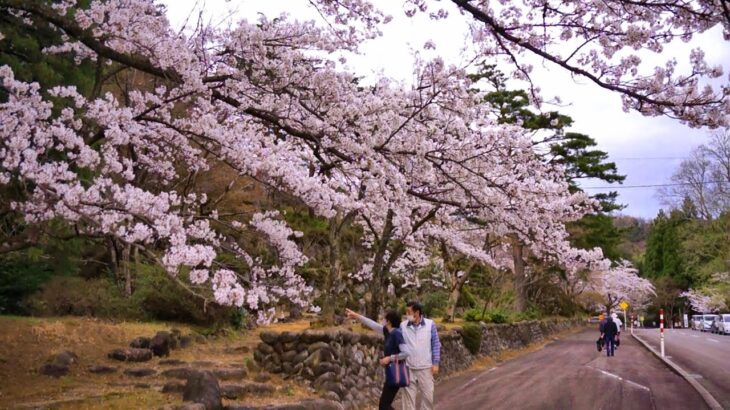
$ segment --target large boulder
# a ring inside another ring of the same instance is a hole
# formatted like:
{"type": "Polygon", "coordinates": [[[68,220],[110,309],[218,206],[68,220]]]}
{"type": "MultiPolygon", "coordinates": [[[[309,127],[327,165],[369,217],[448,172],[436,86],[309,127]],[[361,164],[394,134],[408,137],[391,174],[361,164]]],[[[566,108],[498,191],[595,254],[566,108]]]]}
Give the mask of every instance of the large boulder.
{"type": "Polygon", "coordinates": [[[57,377],[65,376],[70,370],[68,366],[65,366],[54,363],[46,363],[41,366],[39,370],[41,374],[49,376],[59,378],[57,377]]]}
{"type": "Polygon", "coordinates": [[[48,360],[40,367],[39,372],[42,374],[54,377],[60,377],[68,374],[71,365],[78,363],[78,356],[74,353],[70,351],[64,351],[48,358],[48,360]]]}
{"type": "Polygon", "coordinates": [[[199,371],[191,374],[187,381],[183,394],[183,401],[197,403],[204,405],[206,410],[218,410],[222,409],[221,390],[217,379],[210,371],[199,371]]]}
{"type": "Polygon", "coordinates": [[[169,332],[164,331],[160,331],[153,337],[150,343],[150,348],[155,356],[161,357],[163,356],[168,357],[173,343],[173,335],[169,332]]]}
{"type": "Polygon", "coordinates": [[[143,362],[151,360],[153,356],[153,352],[149,349],[129,348],[125,348],[123,349],[116,349],[109,353],[108,356],[111,359],[122,361],[135,362],[143,362]]]}

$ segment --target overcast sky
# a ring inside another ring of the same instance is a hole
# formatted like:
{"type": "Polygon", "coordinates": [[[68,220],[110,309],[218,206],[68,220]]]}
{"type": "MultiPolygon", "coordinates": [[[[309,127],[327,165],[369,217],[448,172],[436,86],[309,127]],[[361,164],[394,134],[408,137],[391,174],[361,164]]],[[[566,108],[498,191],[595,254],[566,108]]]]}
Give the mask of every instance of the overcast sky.
{"type": "MultiPolygon", "coordinates": [[[[619,202],[628,206],[621,213],[648,218],[653,218],[662,206],[653,187],[630,188],[631,186],[654,185],[668,183],[673,171],[692,148],[706,141],[710,131],[703,129],[692,129],[666,117],[645,117],[633,112],[623,113],[619,96],[580,79],[575,80],[566,72],[534,58],[533,78],[540,87],[546,101],[557,95],[562,101],[561,107],[545,106],[545,110],[557,110],[574,118],[574,123],[570,130],[590,135],[618,166],[620,173],[627,175],[623,188],[618,184],[619,202]]],[[[362,75],[373,77],[383,75],[406,82],[410,82],[415,53],[428,58],[439,54],[449,63],[462,65],[471,55],[466,39],[469,20],[455,12],[449,2],[440,2],[445,6],[451,6],[449,19],[435,22],[422,15],[407,19],[402,13],[402,1],[384,0],[373,0],[374,4],[393,16],[393,21],[383,28],[383,37],[363,44],[361,55],[348,57],[348,68],[362,75]],[[423,51],[423,44],[431,39],[436,45],[436,51],[423,51]]],[[[205,20],[226,25],[231,21],[243,18],[254,21],[260,12],[271,19],[286,11],[292,19],[308,20],[320,18],[305,0],[162,0],[168,6],[168,16],[173,26],[179,28],[193,9],[204,12],[205,20]]],[[[681,42],[667,47],[662,55],[641,54],[642,60],[661,65],[671,57],[677,57],[679,73],[687,65],[689,50],[700,45],[714,44],[714,47],[704,47],[708,63],[712,65],[722,64],[726,79],[730,69],[730,46],[723,40],[721,30],[717,27],[687,44],[681,42]]],[[[585,181],[582,185],[589,193],[601,192],[589,187],[606,186],[603,182],[585,181]]]]}

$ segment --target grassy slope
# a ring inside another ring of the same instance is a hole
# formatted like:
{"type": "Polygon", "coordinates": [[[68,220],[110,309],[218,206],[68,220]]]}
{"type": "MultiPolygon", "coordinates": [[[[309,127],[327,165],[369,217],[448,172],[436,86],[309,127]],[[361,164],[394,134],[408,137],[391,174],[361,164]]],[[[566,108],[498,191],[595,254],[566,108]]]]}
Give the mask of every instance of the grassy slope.
{"type": "MultiPolygon", "coordinates": [[[[105,356],[112,349],[127,346],[130,340],[138,336],[151,336],[157,331],[178,328],[185,334],[191,331],[190,327],[180,324],[162,323],[113,322],[87,318],[68,317],[60,318],[36,318],[0,316],[0,408],[48,406],[56,408],[154,408],[169,403],[179,404],[181,400],[180,394],[163,394],[153,388],[138,388],[134,384],[147,383],[158,386],[166,380],[162,377],[134,378],[118,373],[110,375],[93,375],[86,370],[89,366],[98,364],[118,366],[123,369],[134,367],[151,367],[161,370],[156,358],[147,363],[131,364],[114,363],[105,356]],[[79,356],[79,363],[73,366],[69,375],[57,379],[39,374],[37,370],[50,355],[65,350],[71,350],[79,356]]],[[[211,361],[222,367],[233,365],[244,366],[247,360],[252,360],[252,353],[225,353],[226,348],[246,345],[252,349],[259,341],[259,331],[236,333],[187,348],[173,351],[169,357],[186,361],[211,361]]],[[[259,402],[286,402],[312,395],[300,386],[291,385],[287,394],[277,394],[273,397],[247,400],[250,405],[259,402]]],[[[276,325],[266,329],[279,331],[288,330],[300,330],[309,326],[305,321],[283,325],[276,325]]],[[[283,387],[287,383],[275,377],[271,382],[283,387]]]]}

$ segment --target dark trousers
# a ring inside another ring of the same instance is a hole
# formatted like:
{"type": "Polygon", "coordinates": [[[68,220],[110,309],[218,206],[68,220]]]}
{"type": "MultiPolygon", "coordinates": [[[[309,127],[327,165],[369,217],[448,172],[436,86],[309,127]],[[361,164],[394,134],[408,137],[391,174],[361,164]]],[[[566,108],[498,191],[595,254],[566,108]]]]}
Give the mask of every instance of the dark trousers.
{"type": "Polygon", "coordinates": [[[614,345],[615,336],[611,336],[605,335],[604,337],[605,343],[605,347],[607,355],[608,356],[614,356],[615,343],[614,345]]]}
{"type": "Polygon", "coordinates": [[[401,387],[395,387],[384,384],[382,392],[380,397],[379,404],[379,410],[394,410],[392,404],[400,388],[401,387]]]}

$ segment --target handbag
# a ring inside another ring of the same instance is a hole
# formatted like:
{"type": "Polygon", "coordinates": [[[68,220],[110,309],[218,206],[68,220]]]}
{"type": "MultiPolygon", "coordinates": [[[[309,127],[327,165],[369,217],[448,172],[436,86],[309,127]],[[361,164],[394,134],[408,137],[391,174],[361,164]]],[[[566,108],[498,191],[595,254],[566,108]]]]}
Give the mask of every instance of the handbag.
{"type": "Polygon", "coordinates": [[[601,352],[603,347],[604,342],[603,338],[598,338],[596,342],[596,345],[598,352],[601,352]]]}
{"type": "Polygon", "coordinates": [[[393,387],[407,387],[410,381],[409,372],[408,368],[405,361],[400,360],[396,357],[395,361],[390,362],[385,368],[386,372],[386,385],[393,387]]]}

